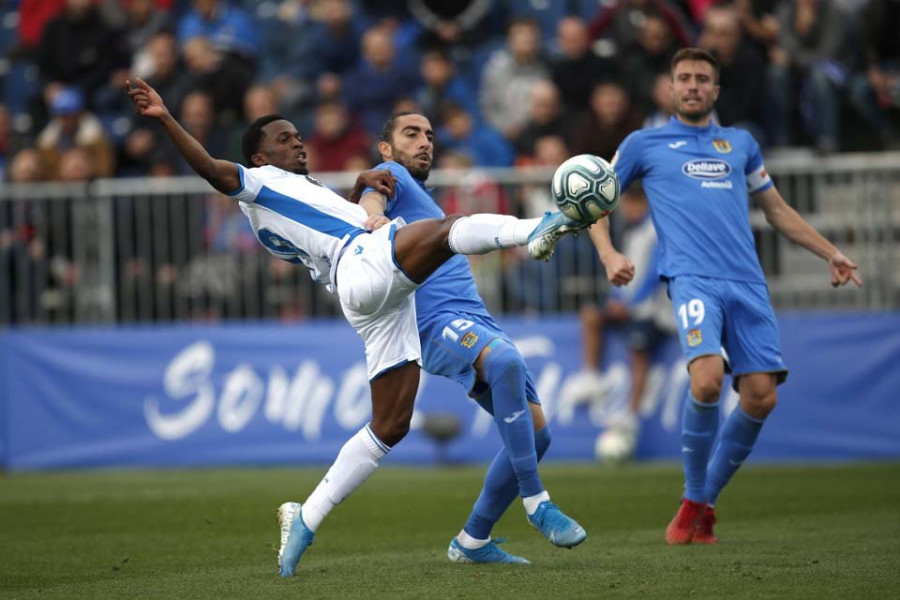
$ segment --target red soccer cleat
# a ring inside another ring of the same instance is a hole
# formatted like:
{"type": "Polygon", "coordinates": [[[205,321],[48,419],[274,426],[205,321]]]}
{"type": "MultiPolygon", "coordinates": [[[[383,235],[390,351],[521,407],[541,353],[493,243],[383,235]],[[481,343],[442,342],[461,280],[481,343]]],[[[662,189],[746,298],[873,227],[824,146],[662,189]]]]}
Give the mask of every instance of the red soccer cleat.
{"type": "Polygon", "coordinates": [[[691,541],[694,543],[705,544],[714,544],[718,541],[713,532],[713,527],[716,522],[715,512],[713,507],[707,505],[700,515],[691,541]]]}
{"type": "Polygon", "coordinates": [[[666,529],[666,542],[670,545],[680,545],[689,544],[694,536],[701,515],[705,513],[706,507],[706,503],[694,502],[685,498],[682,503],[678,511],[666,529]]]}

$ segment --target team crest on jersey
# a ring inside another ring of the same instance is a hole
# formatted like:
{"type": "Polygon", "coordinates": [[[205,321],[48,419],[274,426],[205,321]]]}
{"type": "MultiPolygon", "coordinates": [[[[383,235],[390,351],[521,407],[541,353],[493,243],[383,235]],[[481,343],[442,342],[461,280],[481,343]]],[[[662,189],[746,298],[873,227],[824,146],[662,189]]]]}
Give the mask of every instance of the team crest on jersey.
{"type": "Polygon", "coordinates": [[[314,178],[309,175],[304,175],[308,182],[309,182],[320,187],[326,187],[321,182],[314,178]]]}
{"type": "Polygon", "coordinates": [[[479,336],[473,332],[470,331],[463,336],[460,342],[463,347],[470,349],[475,345],[479,338],[479,336]]]}
{"type": "Polygon", "coordinates": [[[694,347],[702,343],[702,333],[700,329],[693,329],[687,332],[687,342],[689,347],[694,347]]]}
{"type": "Polygon", "coordinates": [[[716,151],[720,153],[728,153],[732,152],[732,147],[729,141],[721,138],[717,138],[713,140],[713,145],[716,151]]]}

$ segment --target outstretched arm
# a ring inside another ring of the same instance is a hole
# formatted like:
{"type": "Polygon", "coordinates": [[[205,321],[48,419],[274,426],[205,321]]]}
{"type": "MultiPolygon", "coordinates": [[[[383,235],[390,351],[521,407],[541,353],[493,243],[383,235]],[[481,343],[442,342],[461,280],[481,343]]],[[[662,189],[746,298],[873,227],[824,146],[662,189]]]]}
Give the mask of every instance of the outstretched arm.
{"type": "Polygon", "coordinates": [[[614,285],[619,286],[627,285],[634,277],[634,266],[630,260],[614,248],[610,236],[608,219],[602,218],[589,228],[589,233],[607,273],[608,280],[614,285]]]}
{"type": "Polygon", "coordinates": [[[754,198],[762,209],[769,224],[777,231],[792,241],[800,245],[828,262],[831,272],[831,284],[835,287],[843,285],[852,280],[858,287],[862,287],[862,280],[856,271],[858,267],[835,246],[827,240],[786,203],[776,188],[772,186],[765,190],[754,194],[754,198]]]}
{"type": "Polygon", "coordinates": [[[176,147],[194,171],[209,182],[218,191],[228,194],[240,189],[241,183],[238,166],[229,161],[214,159],[197,140],[184,130],[171,114],[158,93],[141,78],[136,78],[134,88],[131,81],[126,81],[126,90],[134,105],[137,114],[158,120],[176,147]]]}

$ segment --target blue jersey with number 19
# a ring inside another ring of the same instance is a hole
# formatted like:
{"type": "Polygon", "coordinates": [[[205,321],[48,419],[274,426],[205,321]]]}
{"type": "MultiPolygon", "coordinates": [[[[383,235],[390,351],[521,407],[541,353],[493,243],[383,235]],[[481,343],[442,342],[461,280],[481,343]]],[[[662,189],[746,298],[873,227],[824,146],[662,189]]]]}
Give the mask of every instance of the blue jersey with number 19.
{"type": "Polygon", "coordinates": [[[668,125],[660,128],[639,130],[628,136],[619,147],[613,162],[623,190],[635,179],[641,179],[648,198],[653,220],[659,239],[660,256],[659,275],[668,279],[681,275],[696,275],[749,282],[766,283],[755,249],[749,221],[749,193],[766,190],[773,184],[765,169],[758,144],[747,131],[712,124],[704,127],[689,126],[672,117],[668,125]]]}

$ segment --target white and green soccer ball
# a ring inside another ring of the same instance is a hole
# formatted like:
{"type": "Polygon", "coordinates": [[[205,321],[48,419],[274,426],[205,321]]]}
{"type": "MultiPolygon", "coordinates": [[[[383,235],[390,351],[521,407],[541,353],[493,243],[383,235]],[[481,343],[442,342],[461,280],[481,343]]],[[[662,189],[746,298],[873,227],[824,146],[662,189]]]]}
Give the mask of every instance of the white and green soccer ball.
{"type": "Polygon", "coordinates": [[[593,223],[607,216],[616,207],[620,193],[618,178],[613,168],[605,159],[589,154],[583,154],[572,157],[560,165],[554,174],[551,186],[552,195],[560,211],[572,219],[582,222],[593,223]]]}

